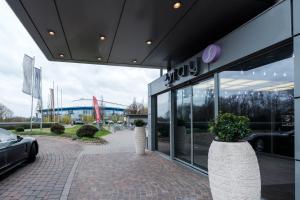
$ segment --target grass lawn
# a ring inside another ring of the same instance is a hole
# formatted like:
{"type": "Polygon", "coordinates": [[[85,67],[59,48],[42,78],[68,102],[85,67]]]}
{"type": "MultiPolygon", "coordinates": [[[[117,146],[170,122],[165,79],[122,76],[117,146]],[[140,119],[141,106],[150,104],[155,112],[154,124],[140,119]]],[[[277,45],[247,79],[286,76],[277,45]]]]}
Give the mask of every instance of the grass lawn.
{"type": "Polygon", "coordinates": [[[15,134],[22,135],[37,135],[54,136],[58,136],[72,138],[78,139],[83,141],[100,143],[104,143],[106,141],[100,137],[102,137],[111,133],[108,130],[104,129],[102,129],[97,132],[96,133],[94,137],[84,137],[78,138],[76,134],[76,131],[83,125],[77,125],[67,128],[65,128],[65,130],[64,134],[56,134],[51,132],[50,129],[51,128],[45,128],[41,130],[39,129],[33,129],[33,131],[31,133],[30,130],[26,130],[25,132],[19,132],[15,134]]]}

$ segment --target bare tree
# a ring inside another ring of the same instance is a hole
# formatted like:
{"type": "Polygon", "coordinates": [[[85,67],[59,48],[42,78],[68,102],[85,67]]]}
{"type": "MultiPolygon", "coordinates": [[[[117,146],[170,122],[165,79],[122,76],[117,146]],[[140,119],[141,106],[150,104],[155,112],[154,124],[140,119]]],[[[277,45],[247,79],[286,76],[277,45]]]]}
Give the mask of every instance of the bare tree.
{"type": "Polygon", "coordinates": [[[5,119],[10,118],[13,116],[13,112],[11,110],[1,103],[0,104],[0,121],[4,121],[5,119]]]}
{"type": "Polygon", "coordinates": [[[126,110],[127,114],[147,114],[147,108],[144,108],[146,107],[142,104],[144,103],[138,103],[136,100],[136,98],[134,98],[132,103],[128,106],[126,110]]]}
{"type": "Polygon", "coordinates": [[[129,114],[139,114],[137,113],[138,111],[138,106],[136,100],[136,98],[134,98],[132,103],[128,106],[126,112],[129,114]]]}

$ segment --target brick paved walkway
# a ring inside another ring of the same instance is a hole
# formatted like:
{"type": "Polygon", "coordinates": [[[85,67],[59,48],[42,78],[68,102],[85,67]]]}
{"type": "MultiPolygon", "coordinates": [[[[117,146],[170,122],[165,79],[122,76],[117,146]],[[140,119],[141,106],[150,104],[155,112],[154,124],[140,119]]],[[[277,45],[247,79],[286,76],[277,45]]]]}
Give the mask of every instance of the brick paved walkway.
{"type": "Polygon", "coordinates": [[[114,199],[118,200],[125,199],[131,200],[138,199],[177,199],[188,200],[192,199],[207,200],[211,199],[209,190],[207,177],[203,176],[164,158],[156,153],[149,152],[144,156],[138,156],[134,154],[133,135],[132,131],[121,131],[107,136],[106,139],[109,143],[105,145],[87,145],[66,139],[51,137],[37,137],[40,144],[40,152],[37,158],[36,162],[24,166],[7,175],[3,180],[0,180],[0,199],[60,199],[62,194],[67,192],[68,199],[78,199],[82,200],[87,199],[114,199]]]}
{"type": "Polygon", "coordinates": [[[82,151],[82,146],[68,139],[49,137],[37,137],[39,143],[40,151],[35,162],[18,168],[0,179],[0,200],[9,199],[55,199],[59,199],[64,187],[67,178],[79,152],[82,151]]]}
{"type": "Polygon", "coordinates": [[[145,156],[140,156],[130,153],[116,153],[114,154],[85,155],[81,161],[74,178],[69,197],[69,199],[92,199],[115,200],[126,199],[131,200],[136,199],[140,200],[147,199],[152,199],[165,200],[169,199],[196,200],[207,200],[211,199],[208,184],[207,178],[201,175],[197,174],[166,159],[154,153],[149,153],[145,156]]]}
{"type": "Polygon", "coordinates": [[[135,152],[134,142],[133,131],[123,130],[112,134],[105,136],[105,139],[108,143],[104,145],[86,145],[85,148],[85,152],[88,153],[88,152],[94,154],[116,153],[123,152],[135,152]]]}

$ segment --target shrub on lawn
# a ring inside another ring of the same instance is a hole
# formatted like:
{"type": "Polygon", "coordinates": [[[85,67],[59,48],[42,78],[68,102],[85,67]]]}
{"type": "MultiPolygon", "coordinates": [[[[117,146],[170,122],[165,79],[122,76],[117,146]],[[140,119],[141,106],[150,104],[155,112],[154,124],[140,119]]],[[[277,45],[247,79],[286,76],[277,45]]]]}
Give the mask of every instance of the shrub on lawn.
{"type": "Polygon", "coordinates": [[[99,129],[94,126],[90,125],[84,125],[82,126],[77,130],[76,135],[79,137],[94,137],[95,134],[98,130],[99,129]]]}
{"type": "Polygon", "coordinates": [[[18,132],[24,132],[24,127],[16,127],[15,131],[18,132]]]}
{"type": "Polygon", "coordinates": [[[54,124],[50,129],[52,133],[59,134],[63,134],[65,130],[65,127],[63,125],[59,124],[54,124]]]}

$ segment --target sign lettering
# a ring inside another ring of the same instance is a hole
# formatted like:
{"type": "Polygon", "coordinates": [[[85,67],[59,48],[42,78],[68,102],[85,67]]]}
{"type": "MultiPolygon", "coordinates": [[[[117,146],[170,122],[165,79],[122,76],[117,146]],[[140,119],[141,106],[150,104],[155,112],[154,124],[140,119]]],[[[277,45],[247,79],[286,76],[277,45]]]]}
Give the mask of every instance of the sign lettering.
{"type": "Polygon", "coordinates": [[[165,74],[165,78],[164,81],[166,86],[172,86],[172,84],[181,78],[188,76],[197,76],[200,74],[201,70],[202,62],[209,64],[216,61],[220,56],[221,54],[221,49],[220,45],[212,44],[205,48],[203,52],[202,57],[198,57],[197,56],[196,61],[189,61],[189,63],[172,69],[165,74]]]}
{"type": "Polygon", "coordinates": [[[197,58],[195,64],[195,61],[191,61],[187,64],[185,64],[174,69],[172,69],[165,74],[165,78],[164,81],[166,86],[170,86],[175,82],[181,78],[188,76],[197,76],[200,74],[201,68],[201,58],[197,58]]]}

